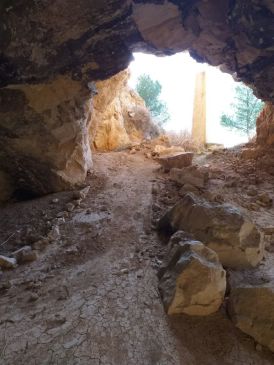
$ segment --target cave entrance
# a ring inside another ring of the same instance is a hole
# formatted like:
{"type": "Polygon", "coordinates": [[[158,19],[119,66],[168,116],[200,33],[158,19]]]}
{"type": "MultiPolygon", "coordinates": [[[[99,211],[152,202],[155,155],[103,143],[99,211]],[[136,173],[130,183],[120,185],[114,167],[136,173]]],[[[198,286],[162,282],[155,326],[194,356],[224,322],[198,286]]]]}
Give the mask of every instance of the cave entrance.
{"type": "MultiPolygon", "coordinates": [[[[172,56],[160,57],[139,53],[134,54],[134,60],[129,67],[131,75],[129,83],[132,88],[137,90],[144,75],[159,82],[161,89],[160,99],[165,104],[169,117],[161,125],[168,134],[179,136],[190,136],[199,138],[193,129],[198,128],[206,128],[206,144],[219,144],[229,147],[250,141],[256,134],[256,121],[258,114],[262,109],[263,103],[255,97],[251,89],[241,83],[235,81],[231,75],[223,72],[219,68],[196,62],[186,51],[172,56]],[[203,127],[203,117],[206,121],[203,127]]],[[[147,96],[147,89],[142,93],[147,96]]]]}

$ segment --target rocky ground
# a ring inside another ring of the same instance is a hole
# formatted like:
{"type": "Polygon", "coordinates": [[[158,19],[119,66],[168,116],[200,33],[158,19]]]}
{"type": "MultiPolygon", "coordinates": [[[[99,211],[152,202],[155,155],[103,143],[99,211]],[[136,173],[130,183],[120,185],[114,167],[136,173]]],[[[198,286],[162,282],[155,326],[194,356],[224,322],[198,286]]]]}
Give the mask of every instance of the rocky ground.
{"type": "MultiPolygon", "coordinates": [[[[158,236],[155,228],[158,218],[185,193],[179,185],[169,179],[169,175],[160,171],[156,162],[150,158],[149,151],[136,150],[94,155],[94,174],[90,175],[87,182],[91,187],[89,191],[60,193],[29,201],[10,204],[2,208],[0,214],[0,254],[7,256],[25,245],[36,254],[14,269],[2,271],[0,279],[0,364],[7,365],[21,364],[108,365],[233,365],[237,364],[264,365],[274,364],[274,356],[268,350],[257,345],[254,340],[237,329],[228,317],[224,306],[215,314],[204,318],[183,316],[168,317],[164,311],[158,288],[157,272],[166,254],[166,238],[158,236]]],[[[194,158],[194,162],[208,169],[210,178],[206,186],[194,192],[213,201],[228,201],[240,207],[266,232],[269,246],[268,257],[261,266],[260,276],[269,275],[268,265],[273,259],[271,249],[274,209],[271,203],[273,191],[274,177],[265,172],[256,174],[255,161],[242,158],[240,149],[203,155],[194,158]],[[253,181],[253,193],[249,185],[253,181]]]]}

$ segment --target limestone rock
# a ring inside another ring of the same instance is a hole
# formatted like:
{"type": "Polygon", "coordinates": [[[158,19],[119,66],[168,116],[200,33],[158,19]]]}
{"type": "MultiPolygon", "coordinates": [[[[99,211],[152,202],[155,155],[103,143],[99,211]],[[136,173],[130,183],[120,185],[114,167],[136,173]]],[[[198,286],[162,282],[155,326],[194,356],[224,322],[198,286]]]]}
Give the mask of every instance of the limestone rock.
{"type": "Polygon", "coordinates": [[[208,180],[208,176],[209,176],[207,169],[199,168],[196,166],[189,166],[189,167],[181,169],[175,168],[171,169],[170,174],[170,179],[174,181],[181,185],[188,184],[192,185],[198,188],[203,188],[208,180]]]}
{"type": "Polygon", "coordinates": [[[156,145],[153,149],[152,151],[153,155],[159,155],[157,156],[166,155],[172,155],[177,153],[181,153],[185,152],[185,149],[183,147],[177,146],[170,146],[160,145],[156,145]]]}
{"type": "Polygon", "coordinates": [[[274,282],[263,285],[252,285],[242,284],[231,289],[228,308],[232,320],[238,328],[255,339],[259,343],[267,347],[274,352],[274,305],[273,307],[274,299],[274,282]]]}
{"type": "Polygon", "coordinates": [[[183,230],[193,235],[196,239],[200,240],[208,247],[214,250],[218,255],[222,264],[226,267],[237,268],[252,267],[258,265],[264,256],[264,244],[260,232],[252,222],[235,207],[228,204],[211,203],[192,194],[188,194],[180,201],[159,220],[158,228],[165,231],[174,232],[178,230],[183,230]]]}
{"type": "Polygon", "coordinates": [[[171,155],[167,155],[159,157],[156,161],[161,165],[165,172],[167,172],[174,168],[180,168],[192,165],[193,153],[189,152],[185,152],[183,153],[176,153],[171,155]]]}
{"type": "Polygon", "coordinates": [[[98,93],[95,97],[93,103],[94,108],[91,116],[90,133],[90,141],[92,146],[99,151],[108,151],[122,148],[141,141],[145,138],[156,136],[159,133],[157,127],[153,125],[150,115],[145,106],[144,100],[128,86],[128,80],[130,75],[128,69],[107,80],[98,82],[97,85],[98,93]]]}
{"type": "Polygon", "coordinates": [[[216,312],[222,304],[226,288],[226,274],[222,266],[219,261],[217,254],[199,241],[181,240],[174,245],[170,255],[170,260],[167,265],[162,271],[160,279],[159,287],[166,311],[169,315],[176,314],[185,314],[199,316],[205,316],[216,312]]]}
{"type": "Polygon", "coordinates": [[[17,264],[16,259],[14,258],[7,257],[0,255],[0,268],[3,269],[12,269],[16,268],[17,264]]]}
{"type": "Polygon", "coordinates": [[[81,82],[72,80],[68,77],[62,76],[45,84],[29,85],[15,85],[0,89],[0,130],[3,131],[0,138],[1,146],[0,163],[1,167],[17,190],[30,195],[40,195],[66,189],[85,180],[87,172],[91,167],[91,154],[88,139],[88,119],[91,110],[90,93],[81,82]]]}
{"type": "Polygon", "coordinates": [[[200,146],[205,146],[206,142],[206,102],[207,90],[206,86],[207,82],[206,77],[206,73],[205,71],[197,73],[196,77],[195,86],[194,103],[193,110],[192,133],[192,140],[200,146]]]}

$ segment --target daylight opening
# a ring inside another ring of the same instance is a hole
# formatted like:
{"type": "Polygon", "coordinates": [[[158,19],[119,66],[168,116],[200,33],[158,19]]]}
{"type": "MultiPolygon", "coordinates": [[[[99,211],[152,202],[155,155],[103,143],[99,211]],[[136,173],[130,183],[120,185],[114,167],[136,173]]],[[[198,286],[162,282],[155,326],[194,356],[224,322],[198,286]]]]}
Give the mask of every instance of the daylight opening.
{"type": "MultiPolygon", "coordinates": [[[[255,97],[251,89],[239,82],[235,81],[231,75],[224,73],[218,68],[196,62],[187,51],[166,57],[160,57],[139,53],[134,53],[134,59],[129,66],[130,72],[129,85],[143,96],[147,104],[148,95],[147,91],[143,92],[137,89],[146,87],[146,83],[150,81],[158,82],[160,89],[159,101],[163,107],[157,105],[155,115],[153,115],[153,106],[147,105],[151,111],[155,121],[160,124],[167,133],[176,136],[191,134],[193,126],[193,117],[196,84],[196,93],[204,92],[206,128],[206,143],[219,144],[229,147],[248,142],[256,133],[256,119],[263,106],[263,102],[255,97]],[[204,90],[199,90],[200,86],[197,86],[197,77],[200,73],[204,73],[204,90]],[[140,82],[145,84],[140,86],[140,82]]],[[[201,110],[201,101],[196,96],[196,103],[201,110]]]]}

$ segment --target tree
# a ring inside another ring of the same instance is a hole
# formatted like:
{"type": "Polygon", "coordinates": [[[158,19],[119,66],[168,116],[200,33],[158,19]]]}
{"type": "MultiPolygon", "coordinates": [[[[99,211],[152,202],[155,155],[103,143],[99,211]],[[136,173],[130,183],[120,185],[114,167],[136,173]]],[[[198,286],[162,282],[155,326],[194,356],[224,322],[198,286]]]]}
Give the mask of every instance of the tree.
{"type": "Polygon", "coordinates": [[[233,115],[222,114],[221,119],[221,125],[228,128],[237,130],[247,135],[249,140],[251,136],[251,133],[255,128],[258,115],[262,109],[264,103],[254,95],[252,89],[240,83],[235,89],[235,94],[234,101],[232,104],[233,115]]]}
{"type": "Polygon", "coordinates": [[[156,120],[159,125],[166,123],[170,118],[169,112],[168,111],[167,104],[159,98],[162,90],[161,84],[156,80],[152,80],[150,76],[146,74],[142,74],[138,79],[136,89],[138,93],[144,100],[147,107],[151,113],[152,117],[156,120]]]}

